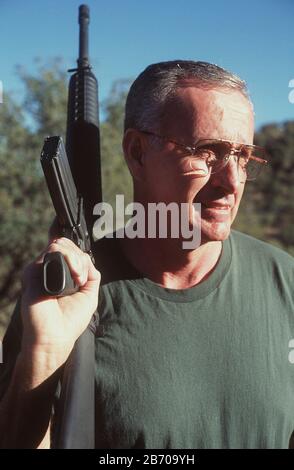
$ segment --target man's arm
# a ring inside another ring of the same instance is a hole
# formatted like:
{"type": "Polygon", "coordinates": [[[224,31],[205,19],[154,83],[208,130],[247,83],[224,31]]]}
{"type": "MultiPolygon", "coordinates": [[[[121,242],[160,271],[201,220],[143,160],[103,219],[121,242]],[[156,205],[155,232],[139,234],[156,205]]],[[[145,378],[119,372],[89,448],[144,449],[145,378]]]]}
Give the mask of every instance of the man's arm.
{"type": "MultiPolygon", "coordinates": [[[[23,330],[22,325],[20,307],[20,298],[16,305],[9,325],[3,341],[3,356],[4,360],[0,367],[0,415],[1,419],[0,424],[0,447],[5,448],[9,447],[9,439],[8,441],[9,432],[13,425],[13,420],[14,416],[20,415],[16,410],[16,406],[22,402],[20,398],[11,396],[10,390],[16,390],[20,391],[23,385],[22,378],[19,378],[20,384],[15,386],[19,367],[17,363],[19,354],[21,349],[22,331],[23,330]]],[[[39,447],[45,448],[50,448],[50,436],[48,431],[39,447]]]]}
{"type": "Polygon", "coordinates": [[[50,439],[49,426],[53,402],[58,380],[59,372],[58,362],[51,355],[47,355],[42,351],[27,350],[20,353],[17,359],[10,384],[6,393],[0,404],[0,448],[50,448],[50,439]]]}
{"type": "Polygon", "coordinates": [[[49,447],[49,425],[56,388],[61,369],[68,357],[77,339],[86,328],[97,306],[100,275],[93,265],[89,256],[83,253],[74,243],[67,239],[62,238],[50,244],[46,251],[34,262],[27,267],[24,274],[21,307],[23,330],[20,352],[17,357],[10,384],[0,403],[0,448],[26,448],[49,447]],[[80,287],[78,292],[72,295],[58,298],[46,297],[40,294],[40,270],[45,254],[57,251],[62,253],[76,282],[80,287]]]}

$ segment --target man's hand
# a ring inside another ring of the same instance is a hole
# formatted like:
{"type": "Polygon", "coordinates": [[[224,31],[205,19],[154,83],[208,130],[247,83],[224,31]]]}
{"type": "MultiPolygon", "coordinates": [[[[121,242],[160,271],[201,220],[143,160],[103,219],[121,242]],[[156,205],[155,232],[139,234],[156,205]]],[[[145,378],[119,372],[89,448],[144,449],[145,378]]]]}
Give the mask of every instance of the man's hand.
{"type": "Polygon", "coordinates": [[[86,328],[97,306],[100,280],[100,274],[95,268],[88,254],[83,253],[72,241],[66,238],[58,238],[48,245],[47,249],[33,262],[26,267],[23,276],[23,289],[21,306],[23,326],[23,334],[22,351],[41,352],[45,354],[54,355],[60,365],[66,360],[73,347],[74,343],[86,328]],[[45,296],[41,291],[41,270],[45,254],[58,251],[62,253],[69,267],[72,277],[79,286],[79,291],[71,295],[62,297],[53,297],[45,296]]]}
{"type": "Polygon", "coordinates": [[[95,269],[89,256],[85,254],[72,242],[65,238],[59,238],[50,243],[45,251],[33,262],[26,267],[23,276],[23,289],[21,303],[21,310],[23,326],[23,333],[21,350],[18,356],[9,387],[0,404],[0,448],[25,448],[50,447],[49,426],[54,396],[61,366],[65,363],[76,341],[86,328],[97,306],[100,280],[100,273],[95,269]],[[62,253],[76,282],[80,286],[79,291],[71,295],[58,298],[46,296],[42,293],[42,279],[41,275],[43,259],[46,254],[57,250],[62,253]]]}

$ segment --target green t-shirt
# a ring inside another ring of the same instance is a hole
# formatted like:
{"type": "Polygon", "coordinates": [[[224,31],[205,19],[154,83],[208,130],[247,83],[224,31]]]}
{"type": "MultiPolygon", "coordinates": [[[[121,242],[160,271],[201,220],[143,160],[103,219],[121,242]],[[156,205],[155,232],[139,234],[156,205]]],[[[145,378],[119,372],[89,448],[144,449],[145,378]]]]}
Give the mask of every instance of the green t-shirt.
{"type": "MultiPolygon", "coordinates": [[[[222,254],[216,267],[208,279],[194,287],[182,290],[164,288],[136,274],[132,269],[125,267],[115,241],[110,240],[112,259],[104,246],[100,253],[102,266],[104,257],[112,267],[103,277],[99,303],[100,333],[96,340],[96,448],[287,448],[294,428],[294,364],[289,361],[289,342],[294,336],[294,301],[293,297],[294,259],[280,250],[236,231],[232,231],[231,236],[223,244],[222,254]]],[[[99,244],[97,254],[99,259],[99,244]]]]}
{"type": "MultiPolygon", "coordinates": [[[[102,274],[99,302],[100,325],[97,329],[96,346],[96,448],[287,448],[294,425],[294,365],[290,359],[289,341],[294,338],[294,301],[293,297],[294,259],[280,250],[243,234],[233,231],[224,243],[220,260],[209,278],[197,286],[183,290],[174,290],[161,287],[136,272],[123,258],[118,241],[109,239],[98,242],[96,255],[102,274]]],[[[21,342],[22,324],[17,307],[5,337],[4,363],[0,367],[0,400],[8,385],[21,342]]]]}

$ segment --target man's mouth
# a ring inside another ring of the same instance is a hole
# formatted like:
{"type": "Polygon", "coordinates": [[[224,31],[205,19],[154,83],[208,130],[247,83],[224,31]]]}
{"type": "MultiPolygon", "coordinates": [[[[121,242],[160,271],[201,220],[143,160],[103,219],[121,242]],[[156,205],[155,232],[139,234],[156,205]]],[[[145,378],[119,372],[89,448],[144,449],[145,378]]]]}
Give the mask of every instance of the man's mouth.
{"type": "Polygon", "coordinates": [[[233,206],[233,202],[232,204],[226,201],[206,201],[201,203],[201,213],[203,218],[206,219],[208,218],[217,222],[227,222],[231,217],[231,213],[233,206]]]}
{"type": "Polygon", "coordinates": [[[209,209],[223,211],[227,211],[231,210],[231,206],[228,204],[222,204],[214,202],[210,202],[208,203],[202,203],[202,206],[204,206],[204,208],[209,209]]]}
{"type": "Polygon", "coordinates": [[[209,200],[205,198],[204,197],[202,201],[199,197],[198,193],[195,197],[194,195],[193,203],[200,203],[201,205],[201,211],[205,212],[206,213],[211,213],[211,215],[216,214],[221,214],[225,215],[226,214],[230,214],[235,204],[235,202],[234,197],[223,197],[209,200]]]}

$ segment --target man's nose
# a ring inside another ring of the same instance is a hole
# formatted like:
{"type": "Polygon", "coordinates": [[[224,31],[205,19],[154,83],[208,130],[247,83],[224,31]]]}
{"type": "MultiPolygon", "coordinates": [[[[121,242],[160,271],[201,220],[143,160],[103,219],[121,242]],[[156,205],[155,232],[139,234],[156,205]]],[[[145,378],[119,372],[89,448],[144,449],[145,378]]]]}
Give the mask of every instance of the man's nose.
{"type": "Polygon", "coordinates": [[[225,167],[215,174],[211,175],[212,183],[215,186],[220,186],[224,188],[228,192],[232,193],[236,192],[236,191],[241,183],[240,178],[240,172],[238,169],[238,160],[236,156],[231,154],[228,162],[225,167]]]}

